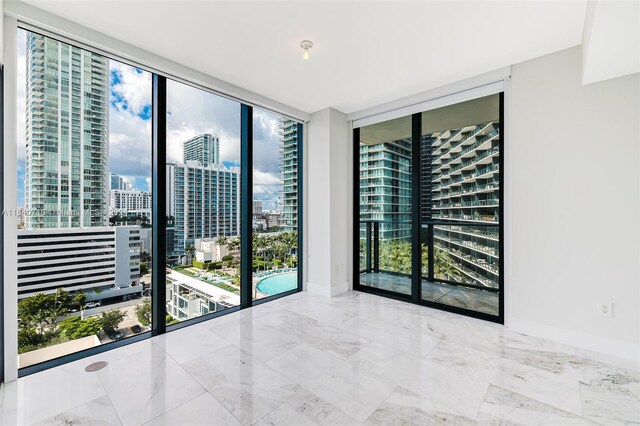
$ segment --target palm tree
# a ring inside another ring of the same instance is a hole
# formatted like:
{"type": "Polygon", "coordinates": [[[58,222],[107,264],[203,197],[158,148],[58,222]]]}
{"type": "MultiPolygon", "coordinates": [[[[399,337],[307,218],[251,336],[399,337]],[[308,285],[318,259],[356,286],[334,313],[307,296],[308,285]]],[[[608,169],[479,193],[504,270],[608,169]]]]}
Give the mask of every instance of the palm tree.
{"type": "Polygon", "coordinates": [[[434,274],[438,277],[456,281],[460,279],[460,272],[454,267],[454,262],[448,254],[444,251],[436,248],[435,251],[434,274]]]}
{"type": "Polygon", "coordinates": [[[187,264],[191,264],[192,262],[192,256],[195,251],[195,247],[192,245],[187,245],[185,248],[185,252],[187,253],[188,259],[187,264]]]}
{"type": "MultiPolygon", "coordinates": [[[[265,238],[256,233],[254,233],[252,237],[253,255],[254,259],[260,257],[263,252],[265,247],[266,247],[266,243],[265,238]]],[[[264,260],[265,262],[265,268],[266,270],[266,260],[262,255],[262,260],[264,260]]],[[[258,264],[258,271],[260,266],[258,264]]]]}
{"type": "Polygon", "coordinates": [[[223,235],[224,236],[219,236],[217,239],[217,244],[220,246],[229,248],[228,247],[229,243],[229,239],[228,237],[223,235]]]}
{"type": "Polygon", "coordinates": [[[241,241],[240,236],[236,236],[235,238],[231,239],[228,240],[227,246],[230,251],[235,251],[240,249],[241,245],[241,241]]]}

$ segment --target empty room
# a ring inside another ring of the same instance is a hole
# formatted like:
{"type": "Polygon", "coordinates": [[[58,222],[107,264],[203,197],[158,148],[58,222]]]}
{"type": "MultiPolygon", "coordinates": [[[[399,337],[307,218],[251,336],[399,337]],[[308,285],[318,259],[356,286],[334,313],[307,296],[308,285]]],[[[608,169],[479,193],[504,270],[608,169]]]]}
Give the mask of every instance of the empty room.
{"type": "Polygon", "coordinates": [[[0,425],[237,425],[549,425],[640,425],[640,1],[575,0],[569,1],[416,1],[0,0],[0,179],[2,183],[0,237],[0,425]]]}

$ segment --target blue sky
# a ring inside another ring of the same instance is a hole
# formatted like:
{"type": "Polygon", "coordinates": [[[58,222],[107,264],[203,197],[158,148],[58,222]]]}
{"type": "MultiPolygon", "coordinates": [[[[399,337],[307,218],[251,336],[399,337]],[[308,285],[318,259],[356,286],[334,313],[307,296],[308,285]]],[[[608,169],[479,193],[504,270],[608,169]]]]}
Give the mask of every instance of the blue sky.
{"type": "MultiPolygon", "coordinates": [[[[109,153],[110,171],[124,177],[135,189],[149,190],[151,181],[151,73],[111,60],[109,64],[110,95],[109,110],[109,153]]],[[[221,161],[228,167],[240,164],[240,103],[173,81],[168,81],[167,154],[169,161],[182,161],[182,142],[201,133],[211,133],[220,137],[221,161]]],[[[273,209],[281,191],[278,163],[278,148],[279,142],[277,132],[278,116],[259,109],[254,109],[254,198],[263,200],[265,209],[273,209]]],[[[18,39],[19,68],[18,73],[19,83],[18,104],[19,128],[18,171],[19,184],[18,193],[18,205],[24,205],[24,151],[26,64],[26,33],[21,30],[18,39]]]]}

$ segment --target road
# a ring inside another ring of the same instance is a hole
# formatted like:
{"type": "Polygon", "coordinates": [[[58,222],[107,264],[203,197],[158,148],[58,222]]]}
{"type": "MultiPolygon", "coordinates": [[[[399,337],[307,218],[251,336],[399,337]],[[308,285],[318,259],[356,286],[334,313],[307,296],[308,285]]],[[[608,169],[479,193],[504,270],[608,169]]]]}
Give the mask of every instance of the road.
{"type": "MultiPolygon", "coordinates": [[[[99,307],[88,309],[84,309],[82,316],[84,318],[88,318],[94,316],[99,316],[102,312],[106,312],[115,309],[122,310],[126,316],[123,323],[131,319],[137,319],[134,310],[135,306],[142,302],[142,298],[138,299],[134,299],[113,304],[103,305],[99,307]]],[[[74,312],[62,317],[58,318],[57,323],[67,318],[81,315],[80,311],[74,312]]]]}
{"type": "MultiPolygon", "coordinates": [[[[142,298],[138,299],[134,299],[117,303],[99,306],[101,307],[86,309],[85,308],[83,317],[86,318],[92,316],[100,315],[102,312],[106,312],[115,309],[120,309],[133,307],[137,305],[142,302],[142,298]]],[[[76,311],[75,315],[79,315],[81,313],[76,311]]]]}

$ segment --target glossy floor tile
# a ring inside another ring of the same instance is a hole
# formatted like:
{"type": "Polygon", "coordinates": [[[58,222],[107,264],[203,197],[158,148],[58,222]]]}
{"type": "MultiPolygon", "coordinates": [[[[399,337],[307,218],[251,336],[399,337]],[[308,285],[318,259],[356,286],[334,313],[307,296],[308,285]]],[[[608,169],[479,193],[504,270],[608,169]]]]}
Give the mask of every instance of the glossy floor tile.
{"type": "MultiPolygon", "coordinates": [[[[440,425],[453,424],[611,425],[640,423],[640,366],[558,343],[511,332],[500,325],[359,292],[349,292],[332,299],[301,293],[188,327],[169,334],[133,344],[20,379],[0,386],[0,425],[339,425],[440,425]],[[100,359],[110,364],[98,372],[86,373],[83,367],[100,359]]],[[[433,287],[432,294],[444,297],[454,292],[433,287]]]]}

